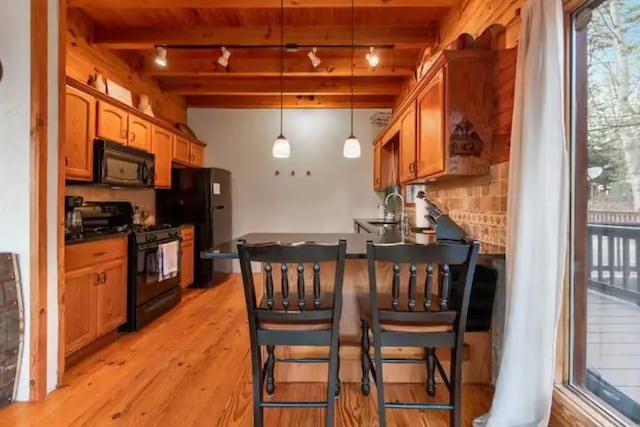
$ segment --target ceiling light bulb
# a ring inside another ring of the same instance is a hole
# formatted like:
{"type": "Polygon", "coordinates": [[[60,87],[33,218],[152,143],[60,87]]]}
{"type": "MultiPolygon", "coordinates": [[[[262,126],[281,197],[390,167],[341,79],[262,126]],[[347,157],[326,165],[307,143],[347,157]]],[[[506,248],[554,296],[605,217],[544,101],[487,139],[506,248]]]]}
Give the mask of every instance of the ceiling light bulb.
{"type": "Polygon", "coordinates": [[[226,68],[229,64],[229,59],[231,55],[231,53],[227,48],[223,46],[221,49],[222,55],[217,59],[217,63],[226,68]]]}
{"type": "Polygon", "coordinates": [[[158,66],[165,67],[168,65],[167,56],[167,50],[165,47],[159,46],[157,47],[156,48],[156,53],[155,62],[158,66]]]}
{"type": "Polygon", "coordinates": [[[361,154],[361,149],[359,140],[352,134],[345,142],[343,148],[343,158],[360,158],[361,154]]]}
{"type": "Polygon", "coordinates": [[[318,49],[314,47],[307,55],[311,61],[313,67],[316,68],[320,65],[322,61],[321,60],[316,54],[318,49]]]}
{"type": "Polygon", "coordinates": [[[276,139],[273,146],[272,150],[272,154],[274,158],[290,158],[290,146],[289,142],[284,135],[280,134],[276,139]]]}
{"type": "Polygon", "coordinates": [[[367,53],[366,58],[370,66],[375,68],[379,64],[380,60],[378,56],[375,52],[375,48],[374,47],[370,47],[369,49],[369,53],[367,53]]]}

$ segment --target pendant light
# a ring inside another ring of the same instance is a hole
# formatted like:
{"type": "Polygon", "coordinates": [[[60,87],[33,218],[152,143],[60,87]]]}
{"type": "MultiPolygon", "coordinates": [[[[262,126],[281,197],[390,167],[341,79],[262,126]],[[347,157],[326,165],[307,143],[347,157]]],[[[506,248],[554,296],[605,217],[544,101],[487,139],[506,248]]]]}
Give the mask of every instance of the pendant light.
{"type": "Polygon", "coordinates": [[[284,76],[283,77],[284,69],[284,39],[283,35],[284,29],[284,7],[283,0],[281,0],[281,29],[280,74],[280,81],[281,97],[280,102],[280,133],[273,144],[272,153],[274,158],[290,158],[290,146],[289,142],[283,134],[283,90],[284,82],[283,84],[284,76]]]}
{"type": "Polygon", "coordinates": [[[359,158],[361,154],[361,149],[359,140],[354,135],[354,44],[355,13],[354,0],[352,0],[351,5],[352,18],[351,33],[352,64],[351,65],[351,131],[350,135],[346,140],[343,147],[343,158],[359,158]]]}

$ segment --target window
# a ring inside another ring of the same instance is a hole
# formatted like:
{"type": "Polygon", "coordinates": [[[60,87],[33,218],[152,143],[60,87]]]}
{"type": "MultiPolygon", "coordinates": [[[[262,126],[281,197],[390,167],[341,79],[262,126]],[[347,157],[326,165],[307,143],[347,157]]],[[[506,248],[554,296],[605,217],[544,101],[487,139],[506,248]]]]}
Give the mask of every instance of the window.
{"type": "Polygon", "coordinates": [[[572,310],[571,383],[598,402],[640,424],[640,101],[640,0],[605,0],[591,3],[573,15],[572,60],[572,168],[573,172],[572,213],[572,310]]]}

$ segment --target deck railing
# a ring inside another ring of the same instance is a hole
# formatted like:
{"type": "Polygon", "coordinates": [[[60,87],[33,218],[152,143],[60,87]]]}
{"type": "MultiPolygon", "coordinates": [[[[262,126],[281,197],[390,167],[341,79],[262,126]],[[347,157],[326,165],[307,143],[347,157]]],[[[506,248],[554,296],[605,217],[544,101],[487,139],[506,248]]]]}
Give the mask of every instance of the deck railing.
{"type": "Polygon", "coordinates": [[[588,231],[588,279],[590,288],[598,290],[607,294],[640,304],[640,282],[639,277],[640,267],[640,225],[612,225],[588,224],[588,231]]]}

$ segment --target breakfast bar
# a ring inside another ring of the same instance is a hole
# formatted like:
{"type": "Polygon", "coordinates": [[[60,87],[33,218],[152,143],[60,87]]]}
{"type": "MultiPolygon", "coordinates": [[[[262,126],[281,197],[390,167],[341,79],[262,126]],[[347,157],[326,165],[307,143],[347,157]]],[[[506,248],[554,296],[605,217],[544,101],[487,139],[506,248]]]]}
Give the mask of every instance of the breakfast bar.
{"type": "MultiPolygon", "coordinates": [[[[387,226],[377,233],[249,233],[200,253],[201,259],[238,259],[237,242],[242,240],[249,244],[279,243],[283,244],[310,243],[335,243],[341,239],[346,240],[346,261],[343,285],[343,304],[340,322],[340,379],[344,382],[359,382],[361,378],[360,355],[361,327],[357,295],[369,292],[369,281],[367,269],[366,246],[368,241],[380,244],[409,243],[427,244],[437,242],[435,233],[412,228],[404,236],[398,226],[387,226]]],[[[467,332],[465,336],[464,383],[490,383],[492,378],[491,334],[489,329],[467,332]]],[[[326,382],[326,365],[287,363],[286,369],[279,369],[276,362],[275,379],[281,382],[326,382]]],[[[411,382],[424,382],[426,378],[426,367],[418,365],[390,365],[384,370],[385,381],[402,383],[411,382]]],[[[320,357],[326,355],[326,349],[310,347],[275,348],[277,357],[320,357]]],[[[392,285],[392,264],[377,265],[376,272],[379,282],[386,291],[392,285]]],[[[383,352],[386,356],[422,357],[424,349],[386,348],[383,352]]],[[[334,269],[323,265],[321,269],[323,292],[330,290],[325,287],[333,282],[334,269]]],[[[497,256],[484,254],[479,262],[491,265],[497,256]]],[[[295,283],[295,268],[289,268],[289,283],[295,283]]],[[[408,271],[402,271],[400,282],[403,287],[408,279],[408,271]]],[[[449,361],[449,353],[441,352],[438,357],[443,361],[449,361]]],[[[274,269],[274,283],[280,283],[279,269],[274,269]]],[[[424,283],[424,275],[418,274],[418,283],[424,283]]],[[[257,289],[258,299],[265,289],[257,289]]],[[[256,276],[257,283],[262,283],[262,279],[256,276]]],[[[254,268],[254,273],[261,271],[254,268]]],[[[311,279],[304,282],[310,284],[311,279]]]]}

